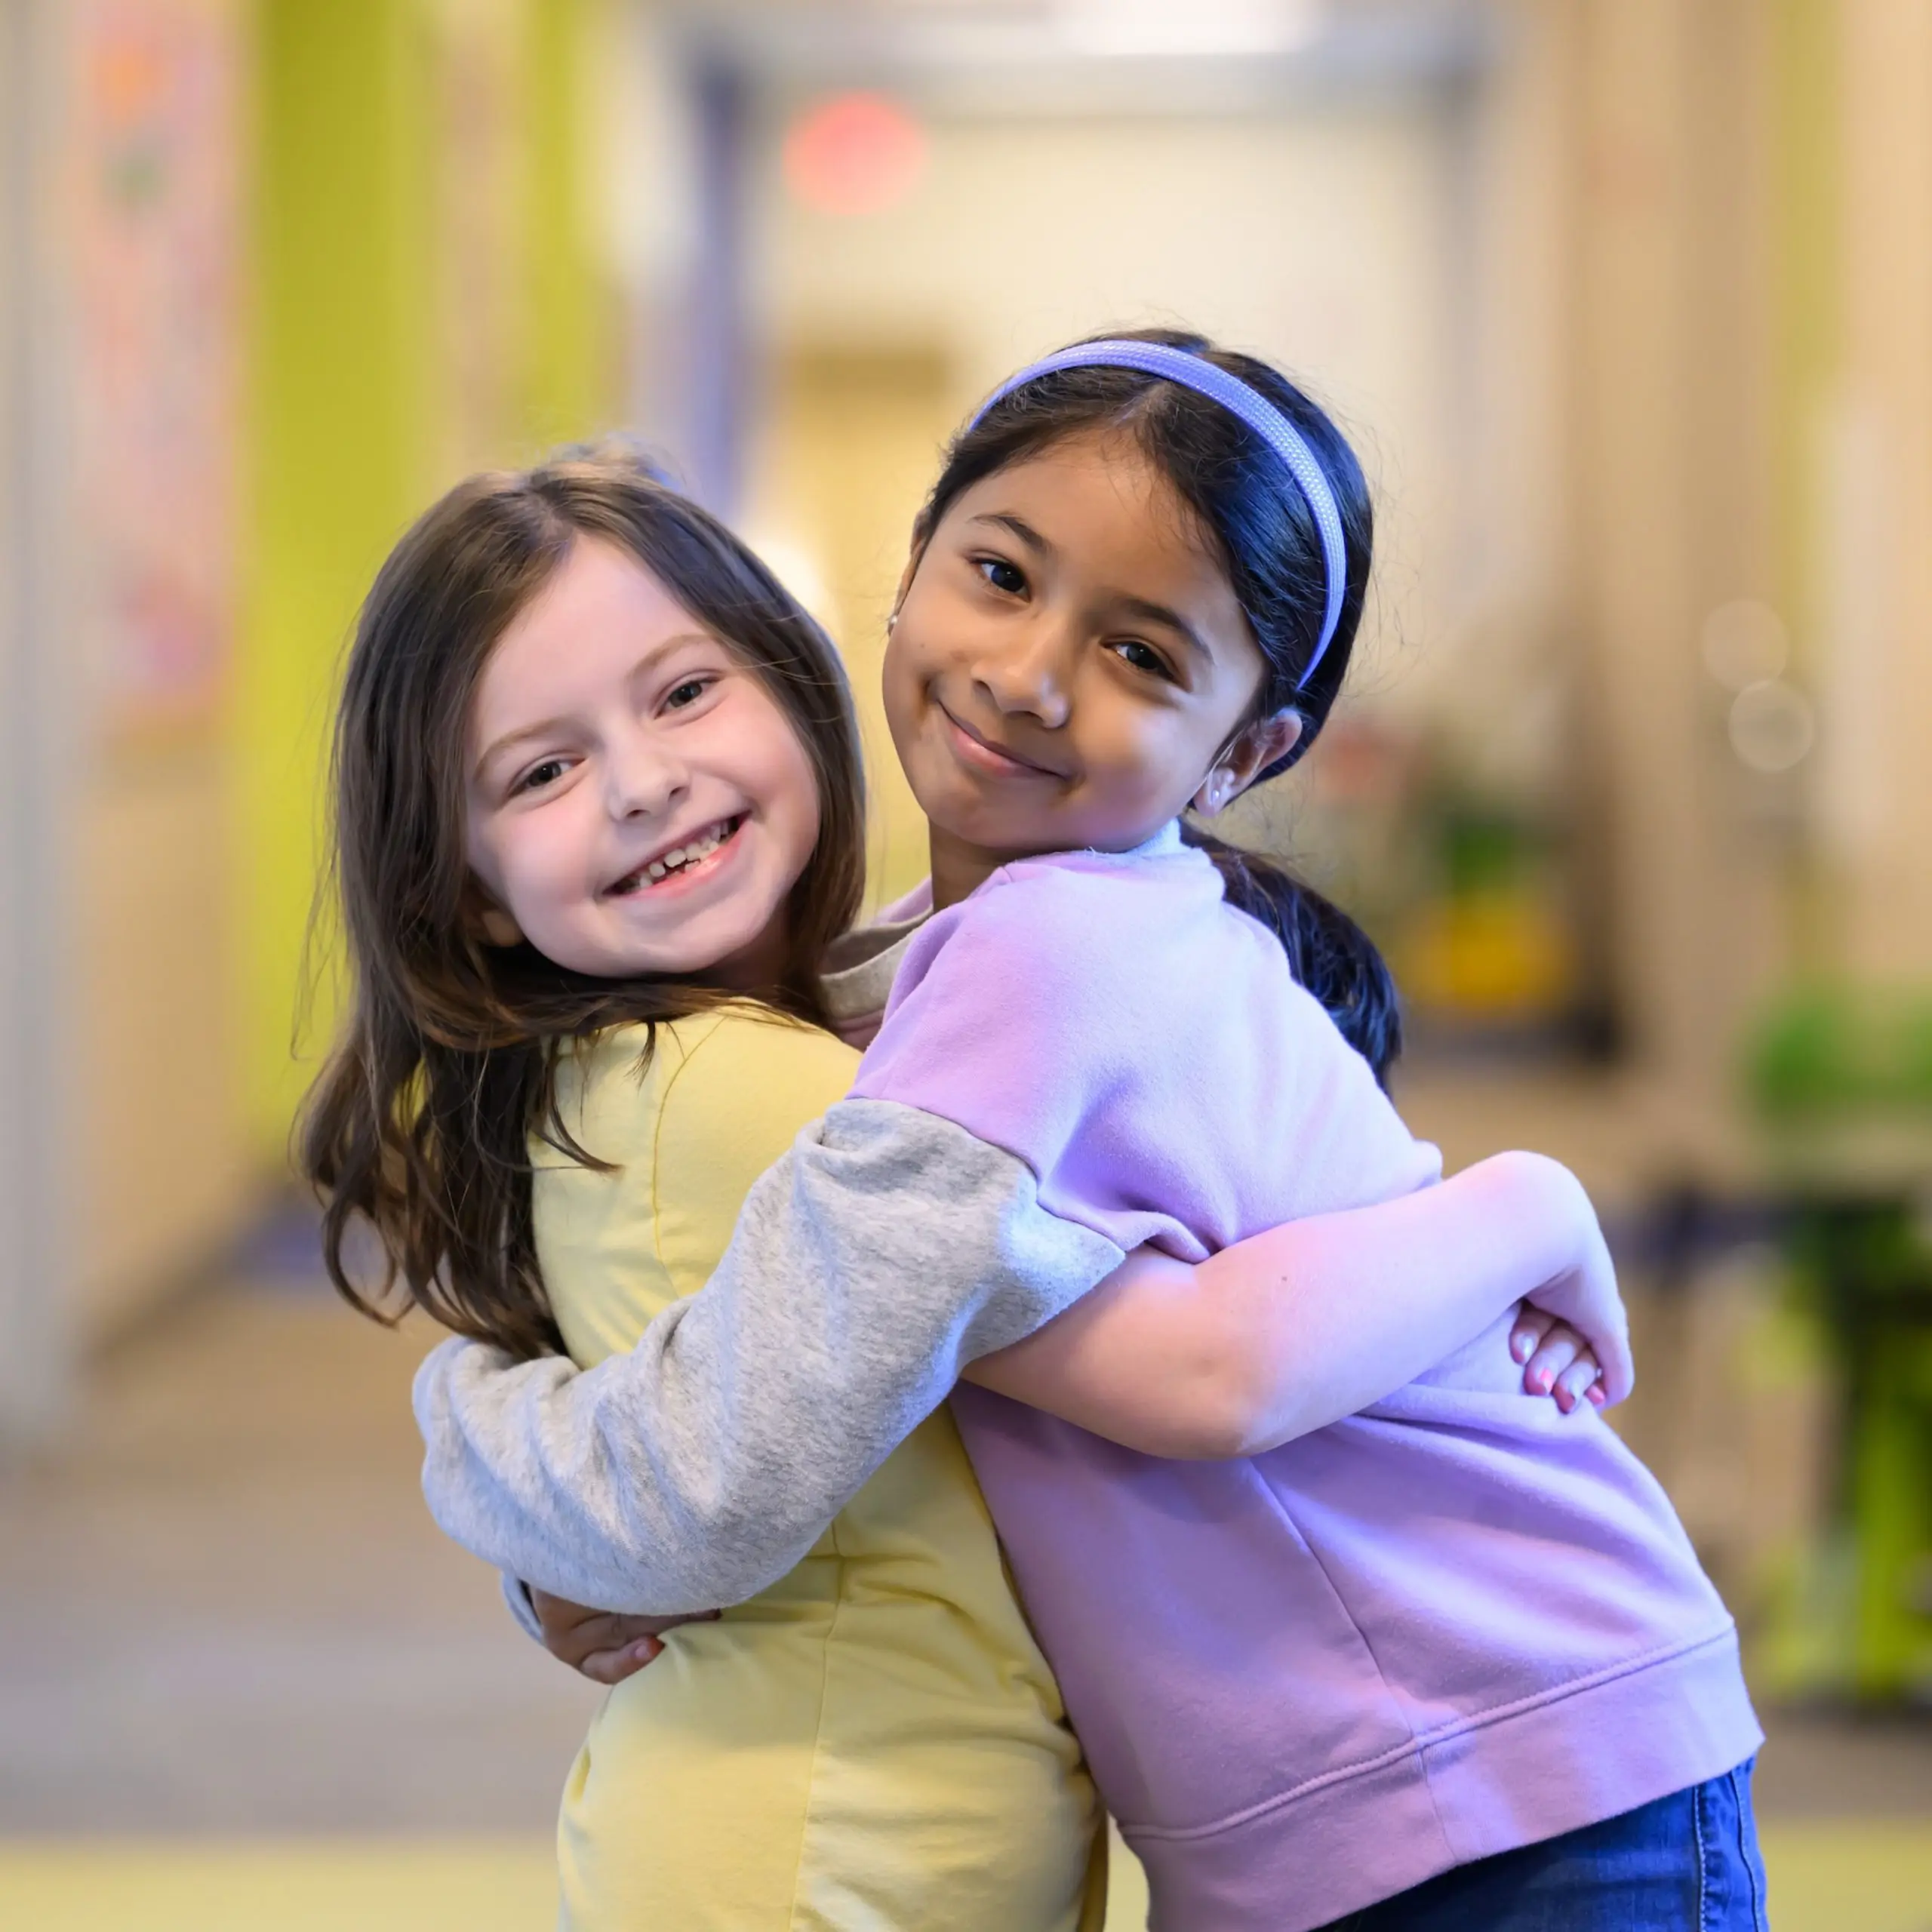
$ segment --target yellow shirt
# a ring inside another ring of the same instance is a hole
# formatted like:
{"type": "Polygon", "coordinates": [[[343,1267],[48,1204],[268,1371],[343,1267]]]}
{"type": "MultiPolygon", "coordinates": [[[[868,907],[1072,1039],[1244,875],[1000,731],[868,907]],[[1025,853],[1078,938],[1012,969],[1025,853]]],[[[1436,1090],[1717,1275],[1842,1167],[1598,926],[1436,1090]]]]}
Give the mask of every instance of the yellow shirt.
{"type": "MultiPolygon", "coordinates": [[[[558,1826],[564,1925],[589,1932],[773,1932],[792,1927],[860,1932],[1071,1932],[1099,1925],[1104,1886],[1097,1804],[1048,1665],[1028,1630],[1006,1575],[992,1526],[949,1414],[942,1408],[896,1451],[794,1571],[720,1620],[670,1632],[663,1656],[609,1694],[568,1781],[558,1826]]],[[[567,1346],[582,1367],[629,1348],[659,1311],[702,1287],[719,1260],[749,1185],[850,1085],[858,1056],[831,1035],[740,1005],[659,1029],[656,1052],[640,1073],[641,1029],[619,1029],[588,1045],[559,1070],[563,1115],[585,1149],[617,1169],[602,1174],[538,1149],[534,1206],[540,1264],[567,1346]]]]}

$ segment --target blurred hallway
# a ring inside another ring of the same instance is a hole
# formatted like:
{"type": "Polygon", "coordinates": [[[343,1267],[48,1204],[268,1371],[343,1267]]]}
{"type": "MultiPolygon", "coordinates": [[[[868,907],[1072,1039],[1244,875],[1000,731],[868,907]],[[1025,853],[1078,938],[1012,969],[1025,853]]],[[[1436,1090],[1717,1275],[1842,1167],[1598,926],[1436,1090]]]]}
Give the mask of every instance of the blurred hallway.
{"type": "Polygon", "coordinates": [[[531,1645],[500,1611],[488,1571],[436,1534],[416,1488],[420,1448],[408,1410],[408,1380],[430,1335],[420,1323],[394,1335],[351,1318],[315,1282],[221,1287],[166,1310],[112,1354],[91,1389],[82,1447],[51,1469],[15,1469],[0,1484],[0,1832],[262,1833],[542,1832],[595,1695],[531,1645]]]}

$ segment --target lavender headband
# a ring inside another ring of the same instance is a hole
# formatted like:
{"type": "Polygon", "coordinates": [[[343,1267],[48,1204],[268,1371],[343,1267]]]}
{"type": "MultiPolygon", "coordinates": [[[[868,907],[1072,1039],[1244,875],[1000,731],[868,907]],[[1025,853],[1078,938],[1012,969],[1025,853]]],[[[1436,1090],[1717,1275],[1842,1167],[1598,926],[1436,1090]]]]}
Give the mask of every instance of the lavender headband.
{"type": "Polygon", "coordinates": [[[1012,376],[994,391],[968,423],[969,430],[1008,394],[1048,374],[1084,367],[1122,368],[1158,377],[1205,396],[1242,420],[1278,454],[1300,489],[1316,522],[1323,552],[1325,580],[1325,611],[1317,645],[1297,684],[1303,688],[1324,657],[1339,625],[1346,584],[1346,551],[1340,511],[1327,480],[1306,439],[1277,408],[1238,377],[1192,353],[1164,345],[1133,340],[1104,340],[1075,345],[1048,355],[1012,376]]]}

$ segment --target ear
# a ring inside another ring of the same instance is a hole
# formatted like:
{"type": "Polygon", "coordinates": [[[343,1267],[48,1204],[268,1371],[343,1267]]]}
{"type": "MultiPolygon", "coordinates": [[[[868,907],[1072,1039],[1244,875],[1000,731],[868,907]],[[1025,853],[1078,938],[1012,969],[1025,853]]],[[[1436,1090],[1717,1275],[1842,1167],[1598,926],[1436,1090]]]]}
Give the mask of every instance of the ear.
{"type": "Polygon", "coordinates": [[[478,924],[485,941],[495,946],[508,949],[523,943],[524,934],[511,915],[493,905],[481,908],[478,924]]]}
{"type": "Polygon", "coordinates": [[[1251,724],[1235,736],[1217,760],[1190,803],[1193,810],[1204,818],[1214,817],[1246,790],[1261,772],[1292,751],[1303,735],[1303,721],[1299,713],[1290,708],[1251,724]]]}
{"type": "Polygon", "coordinates": [[[465,894],[463,919],[471,931],[491,946],[506,949],[522,943],[525,936],[513,916],[497,903],[481,882],[472,874],[465,894]]]}

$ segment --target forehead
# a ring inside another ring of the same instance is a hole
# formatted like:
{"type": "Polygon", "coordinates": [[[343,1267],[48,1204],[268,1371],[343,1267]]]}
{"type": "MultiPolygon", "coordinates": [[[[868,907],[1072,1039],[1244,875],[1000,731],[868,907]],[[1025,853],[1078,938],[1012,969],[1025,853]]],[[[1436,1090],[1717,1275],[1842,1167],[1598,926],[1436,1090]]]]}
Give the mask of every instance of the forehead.
{"type": "Polygon", "coordinates": [[[1068,567],[1121,591],[1171,603],[1179,595],[1246,629],[1217,540],[1131,435],[1117,429],[1077,434],[1009,465],[964,491],[948,511],[946,521],[966,521],[1005,512],[1014,514],[1052,543],[1068,567]]]}
{"type": "Polygon", "coordinates": [[[655,645],[703,628],[655,575],[628,552],[601,539],[581,536],[537,592],[504,629],[485,664],[474,704],[479,729],[495,715],[535,703],[548,704],[629,673],[655,645]]]}

